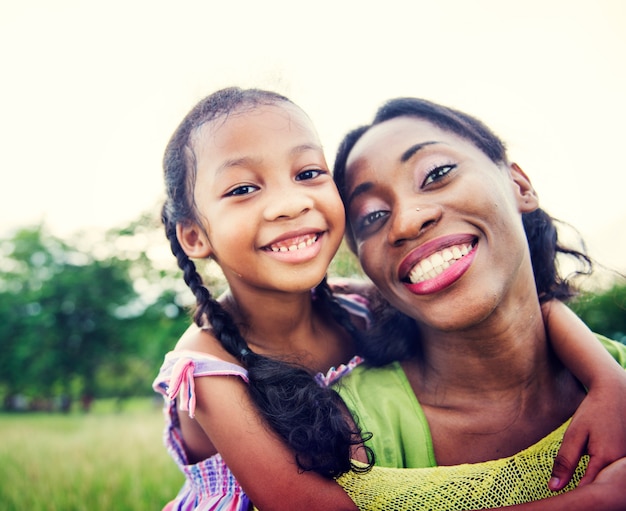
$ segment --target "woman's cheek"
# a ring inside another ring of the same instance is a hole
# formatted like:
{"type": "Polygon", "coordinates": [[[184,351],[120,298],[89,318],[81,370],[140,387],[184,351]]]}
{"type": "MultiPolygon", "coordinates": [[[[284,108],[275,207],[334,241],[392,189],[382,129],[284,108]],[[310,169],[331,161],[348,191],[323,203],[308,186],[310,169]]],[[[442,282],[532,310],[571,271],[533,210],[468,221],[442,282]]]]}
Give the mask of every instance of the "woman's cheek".
{"type": "Polygon", "coordinates": [[[381,258],[380,250],[375,245],[364,242],[358,243],[358,254],[361,265],[364,271],[377,286],[380,281],[380,274],[384,269],[382,265],[384,261],[381,258]]]}

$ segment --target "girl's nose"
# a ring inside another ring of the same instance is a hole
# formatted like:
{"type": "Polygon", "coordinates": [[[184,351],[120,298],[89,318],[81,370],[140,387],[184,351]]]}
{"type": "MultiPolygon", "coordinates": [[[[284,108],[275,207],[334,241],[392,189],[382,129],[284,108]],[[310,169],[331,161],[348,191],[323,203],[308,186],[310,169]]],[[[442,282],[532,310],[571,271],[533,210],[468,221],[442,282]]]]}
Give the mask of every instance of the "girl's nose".
{"type": "Polygon", "coordinates": [[[310,195],[304,191],[284,188],[278,191],[268,198],[264,212],[264,218],[268,221],[273,221],[281,219],[285,219],[294,218],[313,208],[314,202],[310,195]]]}
{"type": "Polygon", "coordinates": [[[418,207],[414,205],[403,207],[392,214],[390,226],[387,237],[388,243],[395,246],[400,245],[405,241],[417,238],[432,226],[438,222],[442,214],[442,208],[434,203],[429,205],[422,205],[418,207]]]}

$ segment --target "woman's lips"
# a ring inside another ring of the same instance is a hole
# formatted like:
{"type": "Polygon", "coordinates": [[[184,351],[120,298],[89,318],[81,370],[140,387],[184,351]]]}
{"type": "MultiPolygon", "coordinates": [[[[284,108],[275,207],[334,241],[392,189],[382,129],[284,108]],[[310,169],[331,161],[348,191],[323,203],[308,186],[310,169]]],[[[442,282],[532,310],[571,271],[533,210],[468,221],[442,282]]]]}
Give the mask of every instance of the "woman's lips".
{"type": "Polygon", "coordinates": [[[436,252],[429,256],[419,261],[411,270],[408,275],[408,279],[410,283],[415,284],[435,277],[440,274],[465,256],[472,250],[473,246],[470,242],[451,246],[436,252]]]}
{"type": "Polygon", "coordinates": [[[441,237],[423,244],[410,253],[402,262],[399,269],[399,278],[412,293],[419,294],[427,294],[436,292],[449,286],[464,274],[470,266],[476,253],[477,239],[473,235],[462,234],[441,237]]]}

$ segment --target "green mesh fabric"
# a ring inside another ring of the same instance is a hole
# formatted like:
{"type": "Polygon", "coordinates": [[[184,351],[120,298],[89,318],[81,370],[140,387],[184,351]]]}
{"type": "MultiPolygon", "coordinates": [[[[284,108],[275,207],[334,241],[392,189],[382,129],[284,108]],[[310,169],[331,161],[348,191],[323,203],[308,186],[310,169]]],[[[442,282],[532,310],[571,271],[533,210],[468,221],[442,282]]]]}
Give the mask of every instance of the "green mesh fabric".
{"type": "MultiPolygon", "coordinates": [[[[536,444],[512,457],[481,463],[418,469],[403,469],[375,467],[366,474],[346,473],[337,480],[360,510],[374,511],[381,510],[389,511],[410,510],[444,511],[485,509],[522,503],[554,496],[547,486],[551,473],[553,462],[561,443],[567,423],[536,444]]],[[[588,460],[585,456],[578,466],[573,481],[562,491],[568,491],[576,486],[584,473],[588,460]]]]}

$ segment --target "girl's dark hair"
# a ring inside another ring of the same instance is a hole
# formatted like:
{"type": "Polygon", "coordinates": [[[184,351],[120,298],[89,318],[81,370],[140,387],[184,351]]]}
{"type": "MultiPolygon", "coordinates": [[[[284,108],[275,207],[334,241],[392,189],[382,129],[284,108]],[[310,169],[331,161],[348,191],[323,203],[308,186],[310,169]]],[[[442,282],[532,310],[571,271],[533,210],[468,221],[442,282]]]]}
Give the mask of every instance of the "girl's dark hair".
{"type": "MultiPolygon", "coordinates": [[[[334,165],[334,178],[344,203],[346,198],[345,182],[346,162],[351,151],[360,138],[373,126],[398,117],[415,117],[431,123],[441,129],[455,134],[471,142],[497,165],[508,163],[505,145],[497,135],[479,120],[460,111],[421,99],[413,98],[397,98],[386,102],[377,112],[372,123],[355,129],[346,135],[339,146],[334,165]]],[[[592,262],[584,252],[561,244],[558,238],[556,220],[540,208],[532,212],[522,214],[522,221],[528,242],[538,296],[542,303],[551,299],[566,300],[576,295],[577,291],[571,282],[559,274],[557,258],[559,254],[571,256],[579,263],[580,269],[574,274],[590,274],[592,269],[592,262]]],[[[388,332],[388,328],[395,327],[400,338],[408,338],[407,345],[370,339],[363,345],[364,355],[370,363],[380,365],[415,354],[418,345],[415,341],[415,334],[420,330],[412,319],[395,310],[386,310],[374,331],[388,332]],[[375,346],[378,344],[397,344],[397,346],[375,346]]],[[[346,217],[346,238],[351,249],[355,251],[353,231],[346,217]]],[[[389,338],[387,333],[384,338],[389,338]]]]}
{"type": "MultiPolygon", "coordinates": [[[[312,470],[328,477],[335,477],[351,469],[364,470],[352,465],[350,453],[352,447],[368,437],[362,434],[348,421],[343,402],[336,392],[330,388],[319,386],[308,371],[301,367],[257,354],[251,350],[229,313],[218,303],[204,284],[193,261],[186,255],[177,238],[175,225],[194,222],[201,226],[193,199],[197,168],[192,137],[202,125],[249,108],[286,102],[292,104],[287,98],[272,92],[255,89],[228,88],[216,92],[202,100],[187,114],[172,136],[166,148],[163,163],[167,198],[162,209],[162,221],[172,250],[183,273],[184,279],[196,298],[195,323],[200,326],[211,325],[213,334],[230,354],[237,358],[248,371],[250,395],[269,425],[284,439],[295,454],[298,465],[303,470],[312,470]]],[[[347,313],[334,299],[325,279],[315,291],[319,304],[327,309],[341,325],[353,335],[358,335],[347,313]]],[[[372,461],[374,455],[366,448],[372,461]]]]}

